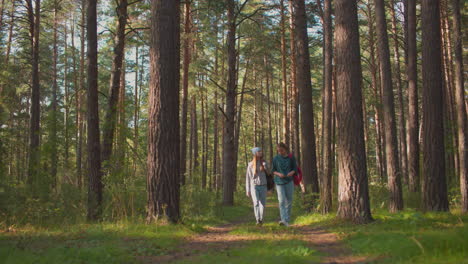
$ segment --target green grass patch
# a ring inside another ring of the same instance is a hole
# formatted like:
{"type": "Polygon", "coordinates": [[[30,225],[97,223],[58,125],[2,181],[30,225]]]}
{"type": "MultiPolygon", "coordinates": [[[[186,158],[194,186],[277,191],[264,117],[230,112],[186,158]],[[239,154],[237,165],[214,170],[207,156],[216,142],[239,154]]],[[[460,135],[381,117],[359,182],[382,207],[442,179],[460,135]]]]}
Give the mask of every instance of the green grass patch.
{"type": "Polygon", "coordinates": [[[355,225],[336,220],[333,215],[322,215],[314,214],[302,216],[297,219],[297,223],[324,227],[341,235],[345,243],[350,246],[356,255],[367,255],[378,258],[377,263],[468,263],[468,228],[466,224],[468,216],[446,213],[422,213],[417,211],[409,210],[394,214],[380,210],[372,213],[376,221],[366,225],[355,225]]]}
{"type": "Polygon", "coordinates": [[[255,263],[265,264],[280,263],[312,263],[320,261],[320,254],[314,250],[309,248],[304,241],[296,240],[278,240],[270,239],[268,240],[254,240],[249,242],[245,242],[245,246],[237,247],[232,249],[214,252],[202,255],[190,260],[184,260],[176,263],[222,263],[226,264],[255,263]]]}
{"type": "Polygon", "coordinates": [[[0,258],[3,263],[127,263],[138,263],[136,256],[155,255],[161,255],[175,247],[184,238],[194,233],[188,227],[173,225],[147,225],[143,223],[101,223],[99,224],[86,224],[62,227],[53,229],[47,228],[24,227],[13,232],[0,233],[0,258]]]}

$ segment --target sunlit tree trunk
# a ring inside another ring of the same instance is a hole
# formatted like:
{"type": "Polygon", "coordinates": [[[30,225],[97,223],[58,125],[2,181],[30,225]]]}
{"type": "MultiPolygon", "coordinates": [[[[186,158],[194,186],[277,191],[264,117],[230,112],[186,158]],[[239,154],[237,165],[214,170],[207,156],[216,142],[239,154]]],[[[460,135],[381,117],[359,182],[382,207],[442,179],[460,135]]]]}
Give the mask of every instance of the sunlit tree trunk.
{"type": "Polygon", "coordinates": [[[420,188],[419,174],[420,166],[419,164],[420,160],[419,147],[419,118],[418,95],[418,91],[417,84],[418,80],[417,75],[417,54],[416,31],[416,0],[407,0],[407,22],[406,20],[407,28],[407,37],[406,41],[407,47],[407,70],[406,70],[408,85],[408,123],[407,127],[408,141],[408,170],[409,190],[412,192],[417,192],[420,188]]]}
{"type": "Polygon", "coordinates": [[[191,1],[185,1],[184,26],[183,51],[183,67],[182,96],[181,135],[181,183],[185,184],[186,179],[185,178],[187,162],[186,160],[187,152],[187,136],[188,96],[189,70],[190,63],[191,59],[191,50],[190,45],[191,35],[191,1]]]}
{"type": "Polygon", "coordinates": [[[180,137],[179,108],[180,55],[180,21],[179,0],[153,0],[151,4],[151,33],[150,56],[150,83],[148,133],[148,149],[147,164],[148,168],[147,185],[148,202],[147,207],[147,221],[151,222],[165,216],[170,222],[178,222],[180,218],[180,137]]]}
{"type": "Polygon", "coordinates": [[[358,223],[366,223],[372,220],[369,203],[368,182],[362,116],[362,78],[357,9],[356,1],[340,0],[334,0],[335,6],[336,72],[337,85],[336,90],[337,105],[338,159],[339,167],[338,218],[349,220],[358,223]]]}
{"type": "Polygon", "coordinates": [[[454,69],[455,83],[455,94],[457,118],[458,156],[459,154],[459,172],[461,196],[461,209],[463,213],[468,213],[468,160],[467,155],[468,145],[467,134],[468,132],[466,110],[465,106],[464,85],[463,54],[461,13],[460,0],[452,0],[453,18],[454,49],[454,57],[455,65],[454,69]]]}
{"type": "Polygon", "coordinates": [[[88,43],[87,50],[87,57],[88,61],[87,72],[87,100],[88,146],[88,212],[87,216],[88,220],[97,220],[101,218],[102,210],[103,187],[102,182],[100,139],[99,118],[98,91],[98,51],[97,24],[97,0],[88,0],[87,11],[87,39],[88,43]]]}
{"type": "Polygon", "coordinates": [[[316,147],[314,125],[314,118],[312,98],[312,91],[310,67],[307,28],[307,20],[304,0],[294,0],[294,19],[296,43],[296,83],[299,88],[300,86],[301,130],[301,138],[302,156],[301,163],[303,172],[304,182],[307,192],[319,193],[317,166],[316,147]]]}
{"type": "Polygon", "coordinates": [[[127,0],[119,0],[117,3],[117,29],[115,39],[115,45],[113,49],[112,67],[111,74],[111,80],[109,92],[109,97],[104,122],[103,131],[102,154],[102,161],[107,174],[111,166],[110,161],[113,151],[114,137],[117,125],[118,105],[121,86],[121,78],[123,69],[123,65],[125,48],[125,32],[127,21],[127,9],[128,5],[127,0]]]}
{"type": "Polygon", "coordinates": [[[443,89],[441,52],[440,11],[440,0],[422,0],[421,15],[422,13],[422,51],[423,109],[423,173],[424,177],[423,182],[423,206],[425,210],[434,211],[448,211],[447,187],[446,183],[445,164],[444,134],[443,113],[443,89]]]}
{"type": "Polygon", "coordinates": [[[39,45],[40,34],[41,0],[35,0],[35,5],[32,4],[32,0],[28,0],[27,5],[31,43],[32,71],[31,99],[30,114],[30,122],[28,164],[28,182],[31,187],[37,187],[40,168],[39,169],[40,163],[40,92],[41,92],[39,76],[39,58],[40,54],[39,45]]]}
{"type": "Polygon", "coordinates": [[[395,113],[393,89],[392,77],[388,37],[386,24],[384,0],[374,0],[375,7],[378,42],[377,48],[379,57],[382,89],[384,126],[385,146],[385,150],[387,165],[388,188],[390,192],[389,203],[389,208],[390,212],[395,212],[403,209],[403,202],[401,182],[401,173],[398,152],[398,146],[396,128],[395,113]]]}

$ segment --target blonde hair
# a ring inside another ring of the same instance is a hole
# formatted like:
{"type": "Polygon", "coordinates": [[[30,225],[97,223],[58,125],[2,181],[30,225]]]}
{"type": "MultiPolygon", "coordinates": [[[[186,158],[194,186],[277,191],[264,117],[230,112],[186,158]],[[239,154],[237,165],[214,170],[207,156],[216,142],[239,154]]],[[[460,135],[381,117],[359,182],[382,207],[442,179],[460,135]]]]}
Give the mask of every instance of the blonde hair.
{"type": "MultiPolygon", "coordinates": [[[[254,176],[256,173],[257,175],[257,165],[258,159],[256,154],[255,154],[252,160],[252,168],[254,176]]],[[[261,161],[264,159],[262,158],[259,160],[261,161]]]]}

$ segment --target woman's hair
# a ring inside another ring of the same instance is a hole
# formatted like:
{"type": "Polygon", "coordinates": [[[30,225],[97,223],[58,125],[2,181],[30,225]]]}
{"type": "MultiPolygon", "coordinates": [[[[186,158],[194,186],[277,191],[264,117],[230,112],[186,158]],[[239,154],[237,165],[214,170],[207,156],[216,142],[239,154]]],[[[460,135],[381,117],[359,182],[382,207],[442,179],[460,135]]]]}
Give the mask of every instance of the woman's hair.
{"type": "Polygon", "coordinates": [[[277,147],[279,148],[283,148],[284,149],[288,152],[289,152],[289,148],[288,147],[285,143],[281,142],[279,143],[278,143],[277,147]]]}
{"type": "Polygon", "coordinates": [[[252,164],[252,168],[255,175],[257,172],[257,163],[258,161],[262,162],[263,160],[263,156],[262,158],[258,158],[256,154],[253,155],[252,164]]]}

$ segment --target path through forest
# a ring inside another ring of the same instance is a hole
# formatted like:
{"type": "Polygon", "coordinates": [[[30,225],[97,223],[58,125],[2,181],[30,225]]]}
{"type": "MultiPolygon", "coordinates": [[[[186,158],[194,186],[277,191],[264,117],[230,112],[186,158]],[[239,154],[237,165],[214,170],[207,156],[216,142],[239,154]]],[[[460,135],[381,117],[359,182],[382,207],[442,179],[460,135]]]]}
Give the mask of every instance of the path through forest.
{"type": "MultiPolygon", "coordinates": [[[[250,250],[255,251],[251,249],[252,242],[260,242],[260,246],[269,244],[271,242],[286,241],[284,245],[291,244],[287,241],[297,241],[304,244],[310,251],[314,253],[306,263],[338,263],[342,264],[363,263],[369,262],[369,258],[364,256],[353,256],[350,250],[342,243],[337,235],[326,230],[320,227],[315,227],[304,225],[292,225],[288,228],[284,227],[279,227],[275,221],[270,218],[277,217],[271,212],[267,220],[271,220],[262,227],[254,226],[250,218],[247,217],[221,225],[212,227],[207,227],[205,231],[189,238],[179,246],[168,252],[167,254],[159,256],[141,256],[139,259],[144,263],[207,263],[206,258],[216,260],[223,257],[229,257],[228,263],[243,263],[233,251],[242,252],[250,250]]],[[[256,260],[259,263],[263,263],[261,253],[256,260]]],[[[268,209],[278,210],[270,205],[268,209]]]]}

